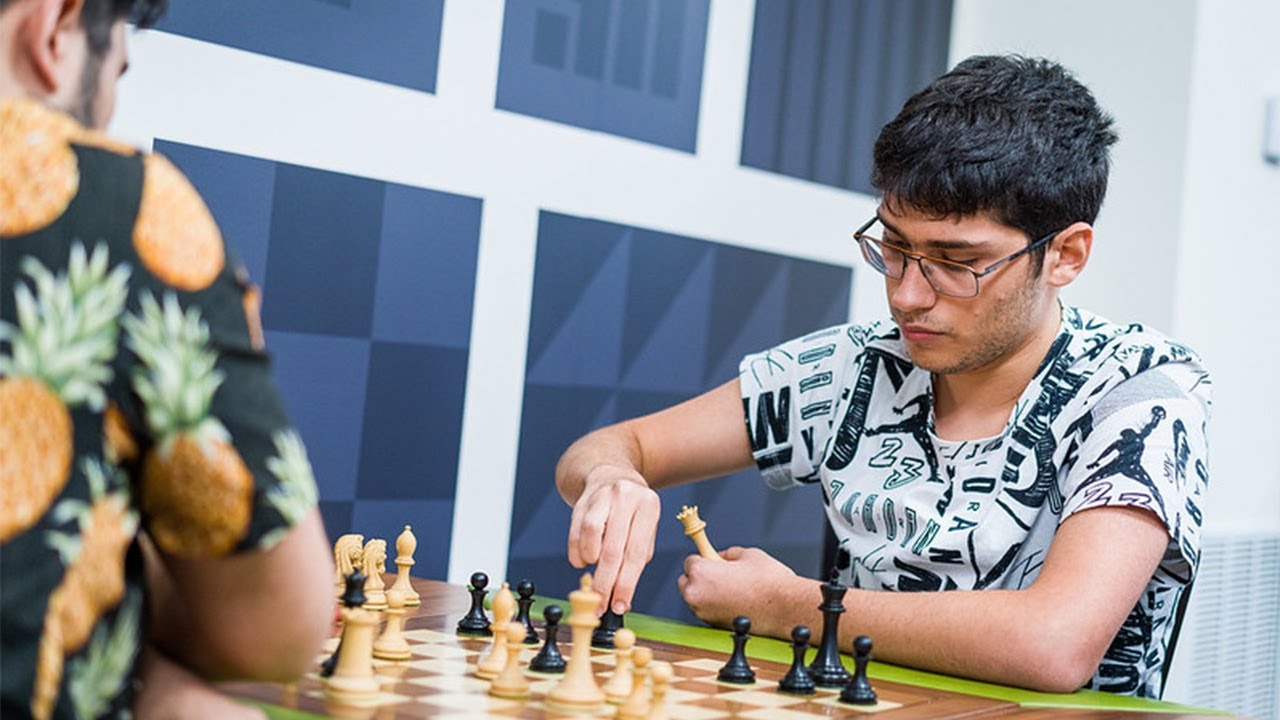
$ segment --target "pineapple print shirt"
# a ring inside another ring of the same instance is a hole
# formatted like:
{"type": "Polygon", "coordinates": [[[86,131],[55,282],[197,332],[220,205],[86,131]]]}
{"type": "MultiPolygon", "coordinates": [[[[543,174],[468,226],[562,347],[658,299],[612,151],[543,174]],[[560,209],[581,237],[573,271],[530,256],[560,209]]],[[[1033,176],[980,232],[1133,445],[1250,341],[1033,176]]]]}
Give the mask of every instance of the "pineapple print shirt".
{"type": "Polygon", "coordinates": [[[1169,542],[1165,557],[1096,670],[1089,688],[1157,698],[1178,608],[1194,576],[1200,552],[1201,510],[1208,480],[1206,427],[1209,415],[1209,376],[1192,350],[1138,325],[1119,326],[1075,308],[1064,308],[1059,333],[1037,373],[1020,397],[1003,432],[992,438],[960,442],[941,439],[935,430],[931,374],[912,365],[896,327],[839,325],[743,359],[740,380],[754,457],[768,484],[779,489],[805,484],[820,484],[828,518],[841,545],[838,561],[845,583],[873,590],[929,591],[1025,588],[1034,581],[1059,524],[1074,513],[1105,505],[1148,508],[1167,526],[1169,542]]]}
{"type": "Polygon", "coordinates": [[[137,534],[145,530],[169,554],[210,557],[271,546],[316,503],[316,489],[302,444],[288,424],[269,374],[257,317],[256,292],[229,256],[208,210],[185,178],[163,157],[137,152],[81,127],[69,118],[26,100],[0,99],[0,717],[65,718],[127,717],[135,662],[145,635],[145,597],[137,534]]]}

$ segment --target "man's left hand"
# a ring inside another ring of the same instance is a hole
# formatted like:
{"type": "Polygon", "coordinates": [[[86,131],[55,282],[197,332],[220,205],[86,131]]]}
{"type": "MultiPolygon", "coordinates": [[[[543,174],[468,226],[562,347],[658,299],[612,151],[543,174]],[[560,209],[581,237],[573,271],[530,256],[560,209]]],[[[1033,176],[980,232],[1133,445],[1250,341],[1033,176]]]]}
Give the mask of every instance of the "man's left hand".
{"type": "Polygon", "coordinates": [[[743,614],[752,620],[754,633],[770,635],[774,618],[786,618],[788,590],[801,581],[789,567],[758,548],[731,547],[719,553],[724,562],[695,555],[687,556],[684,565],[684,574],[677,579],[679,591],[687,604],[699,619],[717,627],[729,627],[735,617],[743,614]]]}

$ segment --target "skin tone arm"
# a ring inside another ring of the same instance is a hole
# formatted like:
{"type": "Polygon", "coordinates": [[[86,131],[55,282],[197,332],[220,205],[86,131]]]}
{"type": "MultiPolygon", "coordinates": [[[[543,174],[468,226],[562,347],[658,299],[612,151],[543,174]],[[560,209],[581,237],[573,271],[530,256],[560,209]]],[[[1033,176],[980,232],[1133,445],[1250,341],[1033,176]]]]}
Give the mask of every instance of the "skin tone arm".
{"type": "MultiPolygon", "coordinates": [[[[840,647],[847,652],[857,634],[872,636],[876,657],[892,663],[1049,692],[1072,692],[1087,682],[1160,562],[1170,539],[1162,523],[1149,511],[1131,508],[1099,508],[1076,513],[1061,524],[1036,580],[1026,589],[905,593],[849,590],[844,599],[847,615],[840,632],[840,647]]],[[[816,633],[821,624],[819,581],[802,578],[761,550],[734,547],[721,553],[730,562],[720,563],[691,555],[685,562],[686,574],[679,579],[680,591],[693,611],[704,621],[727,628],[735,615],[748,615],[759,634],[786,639],[793,625],[806,624],[816,633]]]]}
{"type": "Polygon", "coordinates": [[[577,568],[596,563],[595,587],[607,599],[612,596],[614,612],[628,611],[641,571],[652,557],[660,507],[656,489],[726,474],[749,466],[753,460],[744,426],[738,380],[733,380],[700,396],[657,413],[627,421],[592,432],[571,445],[557,464],[556,483],[563,498],[573,507],[568,544],[569,561],[577,568]]]}
{"type": "Polygon", "coordinates": [[[143,652],[139,665],[140,688],[133,707],[133,716],[139,720],[265,720],[267,716],[262,710],[236,701],[153,648],[149,647],[143,652]]]}
{"type": "Polygon", "coordinates": [[[314,508],[288,532],[284,539],[271,549],[215,559],[178,558],[161,553],[149,543],[143,544],[148,574],[148,590],[152,598],[151,637],[159,650],[207,680],[240,679],[287,682],[300,676],[312,665],[331,629],[334,615],[333,570],[332,559],[318,510],[314,508]]]}
{"type": "MultiPolygon", "coordinates": [[[[1036,581],[1025,590],[933,593],[898,593],[850,590],[845,598],[848,616],[859,619],[842,627],[841,646],[847,651],[857,633],[874,637],[876,656],[886,661],[934,671],[1055,692],[1071,692],[1087,681],[1157,567],[1169,542],[1165,528],[1150,512],[1135,509],[1103,508],[1080,512],[1062,523],[1036,581]]],[[[658,512],[657,489],[742,468],[751,462],[736,380],[691,401],[662,412],[599,430],[572,445],[558,464],[557,479],[561,494],[574,506],[569,543],[570,560],[578,567],[597,562],[597,588],[612,588],[614,600],[629,603],[641,570],[652,555],[658,512]]],[[[786,639],[795,623],[821,628],[819,581],[801,577],[759,549],[730,548],[721,553],[730,562],[718,563],[691,554],[679,583],[683,598],[703,621],[726,627],[737,614],[750,616],[757,633],[786,639]]]]}

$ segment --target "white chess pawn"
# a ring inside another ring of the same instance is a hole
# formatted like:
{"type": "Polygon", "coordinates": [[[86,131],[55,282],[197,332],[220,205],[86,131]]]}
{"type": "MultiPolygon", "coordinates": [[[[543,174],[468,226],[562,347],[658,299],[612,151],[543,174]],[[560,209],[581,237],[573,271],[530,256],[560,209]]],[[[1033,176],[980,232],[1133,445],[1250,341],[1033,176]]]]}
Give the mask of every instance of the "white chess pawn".
{"type": "Polygon", "coordinates": [[[493,623],[492,625],[494,632],[488,655],[478,661],[476,675],[482,679],[491,680],[497,677],[506,666],[508,648],[504,630],[511,621],[515,611],[515,600],[508,583],[504,582],[492,600],[493,623]]]}
{"type": "Polygon", "coordinates": [[[616,664],[612,675],[602,688],[609,703],[616,704],[621,704],[631,695],[633,680],[631,666],[631,655],[636,639],[633,631],[627,628],[621,628],[615,632],[614,640],[616,664]]]}
{"type": "Polygon", "coordinates": [[[652,686],[649,715],[646,720],[667,720],[666,705],[666,695],[671,681],[674,675],[673,669],[668,662],[653,661],[650,668],[650,677],[652,686]]]}
{"type": "Polygon", "coordinates": [[[403,634],[405,620],[404,599],[402,592],[393,587],[386,594],[387,607],[385,611],[386,618],[386,625],[383,634],[374,644],[372,653],[375,658],[386,660],[398,661],[409,660],[411,656],[410,647],[403,634]]]}
{"type": "Polygon", "coordinates": [[[520,662],[520,655],[526,630],[522,622],[513,622],[503,626],[504,632],[494,633],[503,635],[507,646],[506,665],[499,675],[493,679],[489,692],[493,696],[510,699],[523,699],[530,696],[530,683],[524,675],[520,662]]]}
{"type": "Polygon", "coordinates": [[[646,720],[650,710],[650,701],[647,690],[648,666],[652,658],[652,651],[645,647],[637,647],[632,650],[633,669],[633,687],[632,692],[625,703],[619,708],[615,717],[619,720],[646,720]]]}
{"type": "Polygon", "coordinates": [[[416,550],[417,544],[416,536],[413,534],[409,525],[405,525],[404,530],[398,537],[396,541],[397,556],[395,562],[397,569],[397,576],[391,589],[398,589],[404,594],[406,607],[416,607],[420,605],[420,596],[412,587],[410,579],[410,569],[415,563],[413,556],[416,550]]]}

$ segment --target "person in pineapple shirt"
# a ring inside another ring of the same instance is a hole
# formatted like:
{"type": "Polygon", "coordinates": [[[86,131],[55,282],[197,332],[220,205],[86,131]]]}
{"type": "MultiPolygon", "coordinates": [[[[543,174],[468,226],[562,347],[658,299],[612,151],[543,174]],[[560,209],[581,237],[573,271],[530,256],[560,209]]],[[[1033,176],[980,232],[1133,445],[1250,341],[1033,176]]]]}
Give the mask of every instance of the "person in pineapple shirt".
{"type": "MultiPolygon", "coordinates": [[[[756,465],[773,489],[812,486],[840,543],[835,567],[848,590],[840,646],[848,649],[857,634],[872,636],[878,660],[1056,693],[1088,688],[1158,698],[1182,607],[1197,567],[1208,464],[1209,376],[1192,350],[1140,325],[1116,324],[1060,302],[1058,293],[1086,268],[1109,173],[1112,122],[1081,83],[1055,62],[1014,56],[969,57],[909,100],[875,143],[872,181],[883,194],[876,212],[852,233],[869,269],[883,275],[892,323],[830,327],[745,357],[738,378],[672,409],[602,429],[571,445],[556,469],[560,492],[573,505],[568,556],[575,564],[597,563],[596,585],[623,610],[653,549],[659,488],[756,465]]],[[[691,555],[678,584],[683,598],[701,619],[726,627],[737,614],[751,617],[753,631],[784,638],[797,623],[818,626],[818,580],[803,578],[759,549],[728,548],[723,562],[691,555]]]]}
{"type": "Polygon", "coordinates": [[[164,0],[0,0],[0,381],[0,715],[6,718],[227,717],[261,714],[217,694],[204,678],[293,679],[305,670],[319,651],[333,617],[331,562],[317,508],[316,489],[303,445],[288,423],[270,378],[258,321],[255,291],[228,254],[215,223],[194,189],[168,161],[113,141],[101,133],[113,111],[116,82],[126,67],[125,22],[148,26],[163,10],[164,0]]]}

